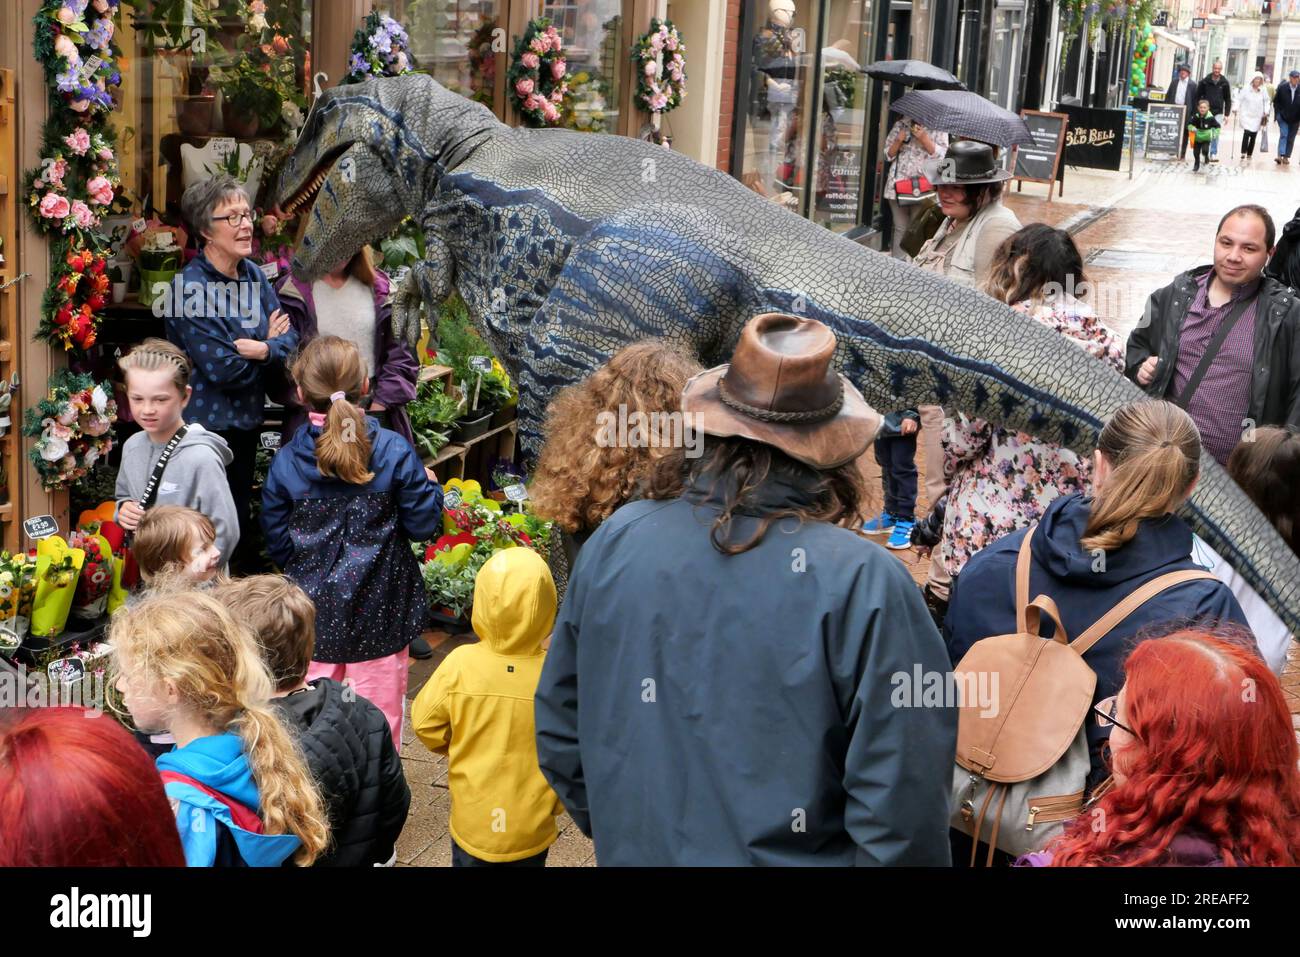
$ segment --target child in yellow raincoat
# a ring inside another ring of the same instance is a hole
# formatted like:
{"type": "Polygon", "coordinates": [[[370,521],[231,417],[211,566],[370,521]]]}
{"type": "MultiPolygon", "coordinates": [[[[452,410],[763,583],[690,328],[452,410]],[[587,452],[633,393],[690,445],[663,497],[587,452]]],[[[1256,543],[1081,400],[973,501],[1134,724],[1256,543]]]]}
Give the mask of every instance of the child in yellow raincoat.
{"type": "Polygon", "coordinates": [[[545,561],[528,547],[511,547],[497,552],[481,567],[475,582],[472,625],[481,642],[454,649],[414,700],[410,717],[417,736],[434,752],[447,755],[453,866],[502,865],[543,866],[550,846],[559,836],[554,819],[565,810],[537,767],[533,699],[545,658],[542,644],[552,631],[557,605],[555,586],[545,561]]]}

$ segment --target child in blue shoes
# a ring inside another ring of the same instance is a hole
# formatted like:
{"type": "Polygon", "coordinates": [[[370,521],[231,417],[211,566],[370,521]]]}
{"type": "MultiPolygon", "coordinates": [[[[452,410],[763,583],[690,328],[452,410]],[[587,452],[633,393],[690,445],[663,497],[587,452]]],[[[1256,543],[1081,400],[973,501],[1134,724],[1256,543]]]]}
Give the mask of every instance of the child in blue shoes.
{"type": "Polygon", "coordinates": [[[885,416],[874,443],[876,459],[881,468],[884,497],[884,510],[880,516],[865,523],[862,529],[870,535],[889,535],[885,544],[889,549],[902,550],[911,546],[911,534],[914,527],[918,480],[915,458],[920,417],[916,410],[908,409],[891,413],[885,416]]]}

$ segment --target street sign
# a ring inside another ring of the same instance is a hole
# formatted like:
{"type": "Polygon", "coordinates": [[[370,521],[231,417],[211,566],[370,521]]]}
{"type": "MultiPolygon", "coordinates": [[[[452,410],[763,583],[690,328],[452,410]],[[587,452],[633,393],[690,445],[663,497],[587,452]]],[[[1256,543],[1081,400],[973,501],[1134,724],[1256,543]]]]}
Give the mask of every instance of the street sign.
{"type": "Polygon", "coordinates": [[[1158,104],[1152,103],[1147,110],[1145,159],[1173,160],[1178,158],[1181,142],[1184,137],[1184,107],[1176,104],[1158,104]]]}
{"type": "Polygon", "coordinates": [[[1057,109],[1069,116],[1069,128],[1066,135],[1064,161],[1067,165],[1116,171],[1120,170],[1123,152],[1124,131],[1128,118],[1126,110],[1112,110],[1092,109],[1061,104],[1057,109]]]}
{"type": "Polygon", "coordinates": [[[1048,202],[1052,200],[1052,185],[1057,180],[1062,150],[1069,118],[1066,114],[1024,110],[1019,112],[1034,139],[1034,146],[1016,146],[1013,163],[1014,177],[1018,180],[1017,191],[1023,181],[1045,183],[1049,185],[1048,202]]]}

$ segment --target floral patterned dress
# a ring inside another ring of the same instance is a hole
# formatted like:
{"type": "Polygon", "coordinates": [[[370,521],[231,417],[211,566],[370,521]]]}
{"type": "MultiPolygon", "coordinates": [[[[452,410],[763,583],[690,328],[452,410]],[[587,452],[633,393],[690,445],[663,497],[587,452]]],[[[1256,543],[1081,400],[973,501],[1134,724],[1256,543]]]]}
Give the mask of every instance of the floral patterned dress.
{"type": "MultiPolygon", "coordinates": [[[[956,576],[973,554],[1005,535],[1036,521],[1055,498],[1076,492],[1090,493],[1091,461],[1057,445],[1033,439],[1029,434],[994,427],[982,419],[969,419],[961,413],[944,419],[944,459],[949,488],[943,538],[939,546],[939,558],[950,575],[956,576]]],[[[1098,319],[1087,305],[1068,297],[1050,304],[1022,303],[1017,307],[1122,373],[1124,356],[1117,336],[1098,319]]]]}

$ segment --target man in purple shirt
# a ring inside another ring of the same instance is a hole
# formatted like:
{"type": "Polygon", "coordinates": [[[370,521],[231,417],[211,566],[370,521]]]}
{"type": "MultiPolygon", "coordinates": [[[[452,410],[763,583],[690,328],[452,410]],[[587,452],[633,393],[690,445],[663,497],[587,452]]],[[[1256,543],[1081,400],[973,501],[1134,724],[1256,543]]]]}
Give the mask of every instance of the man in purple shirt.
{"type": "Polygon", "coordinates": [[[1216,236],[1213,265],[1192,269],[1150,296],[1143,318],[1128,339],[1125,374],[1153,397],[1169,399],[1186,408],[1201,431],[1204,447],[1223,465],[1237,443],[1257,425],[1300,425],[1300,302],[1289,288],[1261,273],[1276,241],[1274,224],[1264,208],[1250,204],[1230,210],[1220,222],[1216,236]]]}

